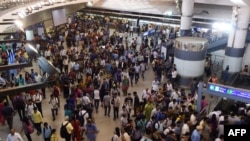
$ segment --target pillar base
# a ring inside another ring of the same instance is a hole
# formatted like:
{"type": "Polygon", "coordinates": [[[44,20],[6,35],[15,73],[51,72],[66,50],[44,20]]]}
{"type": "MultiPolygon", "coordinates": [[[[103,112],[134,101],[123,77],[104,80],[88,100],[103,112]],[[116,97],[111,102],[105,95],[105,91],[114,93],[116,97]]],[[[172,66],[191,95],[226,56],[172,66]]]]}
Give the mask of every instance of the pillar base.
{"type": "Polygon", "coordinates": [[[180,35],[181,37],[186,36],[192,36],[192,29],[186,29],[188,30],[180,29],[180,35]]]}
{"type": "Polygon", "coordinates": [[[190,84],[195,77],[197,80],[198,81],[203,79],[203,75],[201,76],[193,77],[189,77],[179,76],[179,82],[178,83],[180,87],[188,87],[189,89],[190,85],[190,84]]]}

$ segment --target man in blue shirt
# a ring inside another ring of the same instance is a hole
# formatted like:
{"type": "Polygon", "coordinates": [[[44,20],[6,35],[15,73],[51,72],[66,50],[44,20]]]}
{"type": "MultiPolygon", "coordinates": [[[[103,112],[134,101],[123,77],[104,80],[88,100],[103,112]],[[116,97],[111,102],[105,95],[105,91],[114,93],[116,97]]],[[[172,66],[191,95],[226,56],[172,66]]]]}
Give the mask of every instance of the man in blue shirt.
{"type": "Polygon", "coordinates": [[[92,121],[93,120],[89,119],[87,120],[86,129],[86,133],[88,140],[89,141],[96,141],[96,135],[99,131],[96,126],[92,121]]]}
{"type": "Polygon", "coordinates": [[[191,139],[193,141],[200,141],[201,140],[201,136],[200,132],[202,131],[202,127],[201,126],[197,126],[195,130],[192,132],[191,139]]]}

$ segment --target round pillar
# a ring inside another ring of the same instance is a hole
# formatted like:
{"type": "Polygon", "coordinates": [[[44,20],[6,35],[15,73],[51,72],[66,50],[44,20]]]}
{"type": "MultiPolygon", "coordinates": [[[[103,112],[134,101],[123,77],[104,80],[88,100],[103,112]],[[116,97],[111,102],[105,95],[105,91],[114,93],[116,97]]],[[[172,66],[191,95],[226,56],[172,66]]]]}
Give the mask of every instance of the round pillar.
{"type": "Polygon", "coordinates": [[[182,14],[181,18],[180,31],[180,35],[183,36],[191,36],[192,32],[192,28],[191,30],[192,24],[193,11],[194,7],[194,0],[185,0],[183,1],[182,2],[182,12],[181,10],[182,14]]]}
{"type": "Polygon", "coordinates": [[[247,34],[248,29],[249,15],[250,17],[249,12],[250,12],[248,7],[241,7],[236,9],[238,14],[236,18],[236,21],[235,26],[231,31],[229,35],[228,42],[228,44],[225,50],[225,55],[224,59],[223,68],[224,69],[227,67],[225,66],[229,66],[229,72],[232,73],[240,72],[242,68],[242,59],[244,55],[245,49],[245,42],[247,34]]]}
{"type": "Polygon", "coordinates": [[[177,71],[180,78],[179,84],[185,86],[189,85],[191,80],[194,78],[198,79],[202,77],[204,72],[205,58],[208,44],[208,40],[203,38],[193,37],[179,37],[181,38],[177,38],[174,47],[175,45],[174,58],[174,64],[176,64],[177,71]]]}

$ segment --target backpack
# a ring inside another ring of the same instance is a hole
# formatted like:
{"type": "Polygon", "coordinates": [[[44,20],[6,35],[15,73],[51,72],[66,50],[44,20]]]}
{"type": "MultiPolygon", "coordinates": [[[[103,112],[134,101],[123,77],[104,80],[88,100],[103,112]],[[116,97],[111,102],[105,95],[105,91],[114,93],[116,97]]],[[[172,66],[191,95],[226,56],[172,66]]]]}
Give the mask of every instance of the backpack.
{"type": "Polygon", "coordinates": [[[96,76],[93,81],[94,86],[100,87],[99,86],[98,78],[96,76]]]}
{"type": "Polygon", "coordinates": [[[160,125],[158,121],[155,121],[153,124],[153,128],[151,129],[155,129],[152,131],[157,130],[160,128],[160,125]],[[156,127],[157,125],[157,129],[156,127]]]}
{"type": "Polygon", "coordinates": [[[29,134],[32,134],[34,131],[33,125],[30,123],[30,124],[26,126],[26,129],[29,134]]]}
{"type": "Polygon", "coordinates": [[[68,121],[64,126],[63,123],[60,129],[60,135],[62,138],[66,138],[68,136],[66,135],[70,135],[69,134],[66,127],[69,123],[68,121]]]}
{"type": "Polygon", "coordinates": [[[85,118],[83,117],[88,113],[87,110],[84,114],[80,115],[79,116],[79,120],[81,124],[81,126],[84,126],[85,122],[85,118]]]}

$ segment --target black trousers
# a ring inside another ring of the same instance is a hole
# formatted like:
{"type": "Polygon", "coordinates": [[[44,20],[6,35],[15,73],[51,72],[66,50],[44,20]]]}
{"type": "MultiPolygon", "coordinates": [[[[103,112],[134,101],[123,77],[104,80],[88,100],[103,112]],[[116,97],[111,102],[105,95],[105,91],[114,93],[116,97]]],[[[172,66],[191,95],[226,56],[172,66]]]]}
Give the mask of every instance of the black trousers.
{"type": "Polygon", "coordinates": [[[119,112],[119,107],[113,107],[114,111],[114,120],[118,118],[119,118],[119,114],[118,116],[119,112]]]}
{"type": "Polygon", "coordinates": [[[40,102],[38,103],[36,103],[37,108],[38,110],[41,114],[43,117],[42,107],[42,103],[40,102]]]}
{"type": "Polygon", "coordinates": [[[6,120],[10,130],[13,128],[13,116],[9,116],[11,117],[6,117],[6,120]]]}
{"type": "Polygon", "coordinates": [[[26,134],[25,132],[26,138],[27,136],[28,141],[32,141],[31,135],[30,134],[26,134]]]}
{"type": "Polygon", "coordinates": [[[58,113],[58,109],[56,107],[55,109],[51,109],[53,120],[55,120],[55,115],[59,114],[58,113]]]}
{"type": "Polygon", "coordinates": [[[24,116],[25,116],[25,108],[18,108],[17,111],[21,121],[22,121],[24,116]]]}
{"type": "Polygon", "coordinates": [[[71,141],[71,134],[68,134],[67,136],[66,134],[65,141],[71,141]]]}
{"type": "Polygon", "coordinates": [[[39,133],[43,132],[41,130],[41,123],[34,123],[34,126],[38,133],[39,133]]]}
{"type": "Polygon", "coordinates": [[[110,116],[110,110],[111,106],[110,105],[108,106],[104,106],[105,113],[104,111],[105,115],[106,117],[106,115],[110,116]]]}

